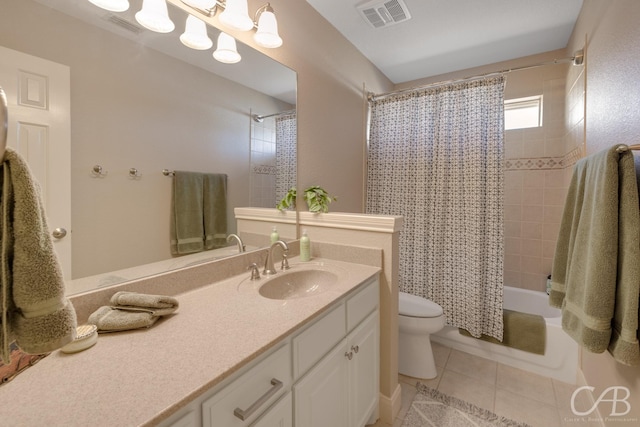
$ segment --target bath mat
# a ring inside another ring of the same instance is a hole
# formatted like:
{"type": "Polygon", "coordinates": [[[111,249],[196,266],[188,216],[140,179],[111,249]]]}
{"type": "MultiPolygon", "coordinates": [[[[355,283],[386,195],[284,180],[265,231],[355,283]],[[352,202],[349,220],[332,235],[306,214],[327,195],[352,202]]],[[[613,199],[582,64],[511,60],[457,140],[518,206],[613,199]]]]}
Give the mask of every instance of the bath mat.
{"type": "Polygon", "coordinates": [[[448,427],[490,427],[494,426],[505,427],[531,427],[527,424],[500,416],[490,411],[456,398],[447,395],[418,382],[417,387],[418,391],[404,420],[402,427],[425,427],[429,426],[448,427]]]}
{"type": "Polygon", "coordinates": [[[48,355],[49,353],[38,355],[29,355],[23,352],[19,349],[14,341],[10,345],[10,353],[11,363],[7,364],[0,362],[0,385],[6,384],[26,369],[32,366],[40,360],[48,355]]]}
{"type": "MultiPolygon", "coordinates": [[[[506,346],[535,354],[544,355],[546,344],[546,323],[543,316],[503,309],[503,314],[504,330],[502,343],[491,336],[482,335],[479,339],[492,343],[506,346]]],[[[459,329],[460,334],[471,337],[470,333],[463,329],[459,329]]]]}

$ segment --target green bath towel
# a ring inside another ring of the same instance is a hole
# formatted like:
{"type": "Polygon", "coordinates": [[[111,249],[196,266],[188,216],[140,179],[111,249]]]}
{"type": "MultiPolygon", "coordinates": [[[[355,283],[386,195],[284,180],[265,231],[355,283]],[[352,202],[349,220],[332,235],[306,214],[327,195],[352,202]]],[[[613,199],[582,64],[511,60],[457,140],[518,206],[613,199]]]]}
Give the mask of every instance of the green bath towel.
{"type": "Polygon", "coordinates": [[[203,174],[194,172],[175,171],[173,186],[173,195],[172,199],[170,228],[171,238],[171,251],[173,255],[181,254],[185,254],[202,251],[204,247],[203,197],[203,174]]]}
{"type": "Polygon", "coordinates": [[[599,353],[608,350],[618,362],[628,365],[640,365],[640,346],[638,342],[638,307],[640,291],[640,217],[638,192],[633,154],[630,150],[618,154],[616,146],[580,160],[575,166],[566,201],[552,269],[552,286],[549,304],[562,309],[562,326],[567,333],[588,351],[599,353]]]}
{"type": "MultiPolygon", "coordinates": [[[[503,317],[504,329],[502,342],[490,336],[482,335],[479,339],[496,344],[501,345],[540,355],[544,355],[546,346],[546,324],[543,316],[503,309],[503,317]]],[[[470,333],[463,329],[459,329],[460,334],[471,337],[470,333]]]]}
{"type": "Polygon", "coordinates": [[[29,354],[43,354],[61,348],[76,337],[76,315],[72,304],[65,296],[65,285],[62,272],[50,236],[39,186],[32,175],[25,160],[12,149],[7,147],[0,176],[2,190],[0,200],[0,306],[1,310],[0,331],[0,359],[8,365],[10,356],[10,344],[14,339],[20,349],[29,354]]]}
{"type": "Polygon", "coordinates": [[[205,239],[204,244],[206,250],[219,248],[227,245],[226,239],[227,235],[227,174],[205,174],[203,177],[204,184],[203,191],[203,212],[205,239]]]}

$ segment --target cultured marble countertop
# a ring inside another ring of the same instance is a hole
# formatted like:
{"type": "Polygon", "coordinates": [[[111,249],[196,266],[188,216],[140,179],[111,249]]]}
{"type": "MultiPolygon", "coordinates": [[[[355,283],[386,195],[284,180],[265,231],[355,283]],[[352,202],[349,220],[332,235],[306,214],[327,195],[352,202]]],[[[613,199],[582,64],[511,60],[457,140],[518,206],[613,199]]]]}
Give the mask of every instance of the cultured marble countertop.
{"type": "Polygon", "coordinates": [[[73,355],[55,351],[0,388],[0,426],[119,426],[156,425],[266,351],[284,338],[324,312],[338,300],[356,289],[359,285],[379,272],[380,268],[331,260],[315,259],[310,263],[299,263],[293,257],[290,271],[320,266],[339,273],[339,281],[327,290],[314,296],[284,301],[266,299],[258,294],[257,287],[266,280],[250,282],[249,272],[177,295],[180,305],[179,310],[173,315],[162,319],[149,329],[105,334],[100,334],[96,346],[73,355]]]}

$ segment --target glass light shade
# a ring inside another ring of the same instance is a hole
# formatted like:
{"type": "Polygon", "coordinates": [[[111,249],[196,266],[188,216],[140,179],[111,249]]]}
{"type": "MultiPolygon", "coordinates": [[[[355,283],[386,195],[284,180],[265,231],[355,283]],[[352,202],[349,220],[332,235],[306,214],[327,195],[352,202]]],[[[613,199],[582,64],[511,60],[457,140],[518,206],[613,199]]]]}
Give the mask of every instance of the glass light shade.
{"type": "Polygon", "coordinates": [[[193,15],[188,15],[186,22],[185,31],[180,37],[180,41],[187,47],[198,50],[206,50],[212,47],[213,41],[208,36],[205,22],[193,15]]]}
{"type": "Polygon", "coordinates": [[[223,32],[221,32],[217,40],[217,49],[213,52],[213,57],[220,62],[230,64],[236,63],[240,61],[241,57],[237,51],[236,43],[235,39],[231,36],[223,32]]]}
{"type": "Polygon", "coordinates": [[[121,12],[125,11],[129,9],[129,4],[128,0],[88,0],[93,4],[103,9],[114,12],[121,12]]]}
{"type": "Polygon", "coordinates": [[[219,19],[221,23],[231,28],[243,31],[251,30],[254,26],[253,21],[248,14],[248,7],[247,0],[226,0],[225,10],[220,14],[219,19]]]}
{"type": "Polygon", "coordinates": [[[192,7],[202,10],[208,10],[212,8],[216,5],[216,0],[180,0],[184,3],[192,7]]]}
{"type": "Polygon", "coordinates": [[[168,16],[168,10],[165,0],[143,0],[143,5],[141,10],[135,14],[136,21],[146,28],[152,31],[162,33],[168,33],[174,30],[175,26],[168,16]]]}
{"type": "Polygon", "coordinates": [[[254,35],[254,39],[257,44],[263,47],[270,48],[276,48],[281,46],[283,42],[278,33],[277,19],[272,11],[263,11],[259,18],[257,31],[254,35]]]}

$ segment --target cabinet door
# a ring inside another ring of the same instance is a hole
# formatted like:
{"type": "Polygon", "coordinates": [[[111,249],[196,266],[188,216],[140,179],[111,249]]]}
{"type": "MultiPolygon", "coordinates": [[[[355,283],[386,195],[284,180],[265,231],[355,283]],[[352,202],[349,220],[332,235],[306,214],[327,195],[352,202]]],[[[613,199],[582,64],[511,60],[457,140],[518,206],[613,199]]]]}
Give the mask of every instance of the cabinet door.
{"type": "Polygon", "coordinates": [[[313,427],[350,427],[348,423],[348,361],[346,357],[347,339],[344,340],[338,345],[300,380],[294,387],[294,396],[295,404],[294,417],[296,426],[313,427]]]}
{"type": "Polygon", "coordinates": [[[287,393],[280,401],[275,404],[254,424],[250,427],[292,427],[293,424],[292,419],[293,415],[292,412],[292,398],[291,393],[287,393]]]}
{"type": "Polygon", "coordinates": [[[353,352],[352,360],[348,363],[349,367],[349,425],[353,427],[360,427],[365,425],[378,402],[379,388],[379,317],[377,309],[348,336],[348,352],[353,352]]]}

